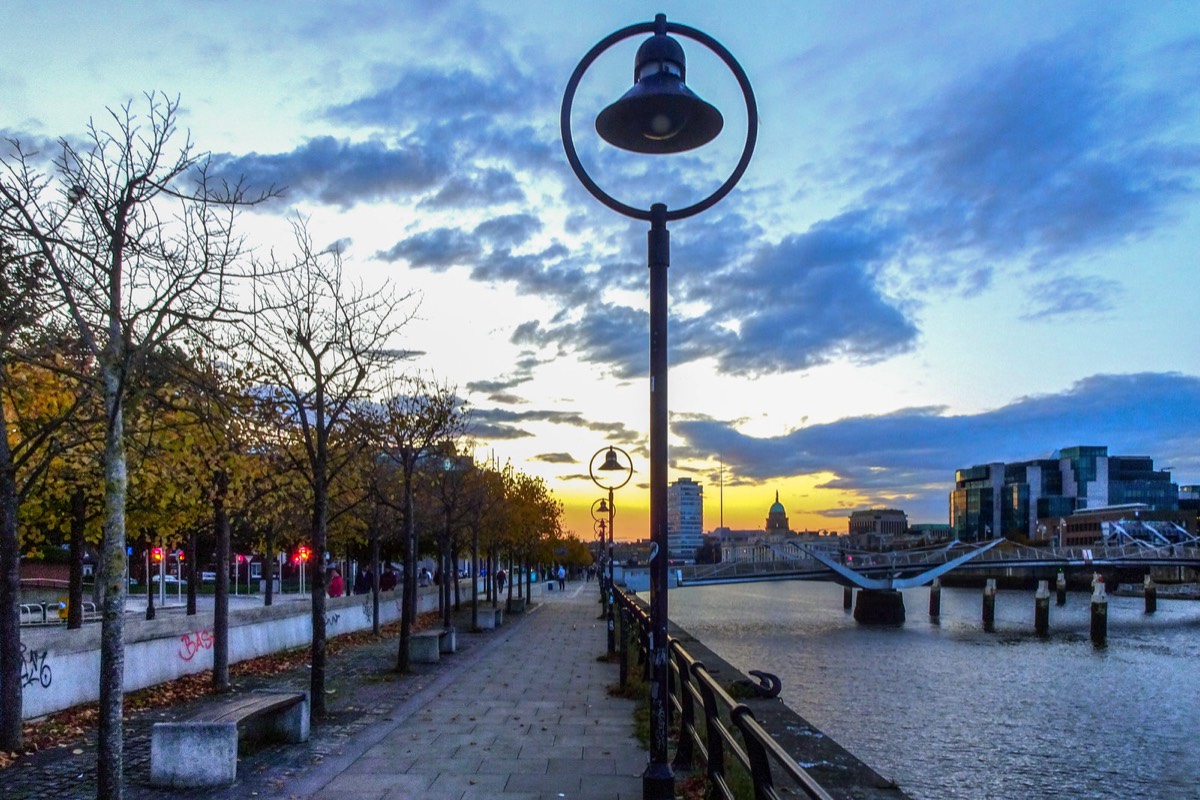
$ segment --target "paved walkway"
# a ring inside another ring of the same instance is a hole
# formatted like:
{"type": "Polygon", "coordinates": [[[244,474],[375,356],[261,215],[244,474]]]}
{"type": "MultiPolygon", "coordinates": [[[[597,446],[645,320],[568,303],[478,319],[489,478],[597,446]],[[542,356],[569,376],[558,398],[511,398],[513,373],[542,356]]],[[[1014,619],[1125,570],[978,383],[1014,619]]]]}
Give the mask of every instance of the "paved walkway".
{"type": "Polygon", "coordinates": [[[599,607],[596,583],[575,583],[564,593],[546,593],[541,603],[491,634],[492,640],[470,653],[447,655],[432,683],[391,710],[386,720],[367,726],[332,754],[288,784],[286,797],[319,800],[396,800],[403,798],[532,800],[544,798],[623,800],[641,797],[641,777],[648,756],[633,734],[633,702],[609,696],[606,689],[617,681],[617,665],[598,661],[607,643],[603,622],[596,619],[599,607]]]}
{"type": "MultiPolygon", "coordinates": [[[[460,652],[443,656],[438,664],[417,664],[403,677],[393,671],[398,641],[393,637],[343,649],[330,657],[327,672],[327,716],[314,722],[308,744],[270,744],[239,756],[238,779],[231,787],[203,790],[166,790],[149,785],[150,733],[153,723],[182,716],[204,699],[175,707],[131,713],[125,724],[125,799],[129,800],[282,798],[288,800],[463,800],[486,797],[495,800],[602,800],[639,799],[647,754],[633,735],[633,702],[609,696],[606,689],[618,681],[618,665],[596,660],[605,652],[606,634],[599,612],[597,583],[569,583],[566,592],[547,592],[524,614],[512,615],[496,630],[469,633],[469,609],[456,615],[460,652]]],[[[77,743],[24,757],[0,773],[0,796],[7,800],[95,800],[96,738],[94,730],[77,743]]],[[[262,687],[307,689],[308,673],[303,667],[277,675],[250,675],[234,680],[236,692],[262,687]]]]}

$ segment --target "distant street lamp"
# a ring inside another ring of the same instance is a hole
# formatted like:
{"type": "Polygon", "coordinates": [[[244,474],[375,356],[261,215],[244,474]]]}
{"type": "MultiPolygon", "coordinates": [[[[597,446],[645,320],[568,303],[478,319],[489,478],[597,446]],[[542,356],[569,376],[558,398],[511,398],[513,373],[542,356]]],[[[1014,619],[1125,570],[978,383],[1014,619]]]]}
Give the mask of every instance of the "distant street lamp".
{"type": "MultiPolygon", "coordinates": [[[[601,590],[601,599],[602,609],[599,619],[615,620],[612,607],[613,601],[611,586],[612,545],[610,545],[607,560],[604,555],[605,533],[613,530],[613,505],[605,497],[593,502],[591,511],[594,522],[594,529],[599,531],[601,563],[601,568],[598,575],[598,583],[601,590]],[[609,566],[607,578],[604,569],[606,561],[609,566]]],[[[615,621],[607,633],[608,653],[615,653],[615,621]]]]}
{"type": "Polygon", "coordinates": [[[741,66],[720,43],[696,29],[667,21],[660,13],[652,23],[640,23],[618,30],[596,44],[579,62],[566,87],[559,122],[566,156],[577,178],[596,199],[623,216],[650,222],[648,261],[650,273],[650,518],[651,549],[650,612],[651,621],[650,760],[643,777],[643,798],[674,798],[674,778],[668,757],[666,689],[668,685],[667,616],[667,446],[668,424],[667,385],[667,268],[669,264],[668,221],[687,218],[711,207],[731,191],[748,166],[756,142],[758,119],[753,91],[741,66]],[[683,48],[668,33],[679,34],[705,46],[723,61],[737,80],[746,103],[747,131],[743,152],[733,172],[716,191],[695,204],[669,212],[664,203],[655,203],[647,211],[627,205],[607,194],[589,176],[579,160],[572,137],[571,110],[576,90],[586,70],[603,52],[629,37],[647,33],[654,34],[640,45],[635,58],[635,84],[627,93],[599,114],[594,125],[600,137],[614,146],[638,153],[675,154],[699,147],[716,138],[724,124],[718,110],[696,96],[685,84],[686,70],[683,48]]]}
{"type": "Polygon", "coordinates": [[[613,446],[609,446],[596,452],[589,461],[589,473],[594,483],[608,493],[606,507],[603,499],[597,509],[599,513],[608,512],[608,574],[605,591],[607,624],[607,650],[610,655],[616,652],[615,641],[615,623],[613,590],[614,568],[614,536],[615,504],[613,498],[613,491],[627,485],[633,474],[632,458],[623,450],[613,446]],[[605,457],[603,463],[596,467],[597,458],[603,453],[605,457]],[[602,473],[599,477],[596,472],[602,473]]]}

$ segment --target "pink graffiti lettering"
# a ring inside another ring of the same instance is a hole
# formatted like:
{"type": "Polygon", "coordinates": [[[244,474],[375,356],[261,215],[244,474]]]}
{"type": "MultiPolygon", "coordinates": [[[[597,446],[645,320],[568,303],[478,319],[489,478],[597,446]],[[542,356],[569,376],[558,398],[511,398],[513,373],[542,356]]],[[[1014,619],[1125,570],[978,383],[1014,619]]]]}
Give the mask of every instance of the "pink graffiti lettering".
{"type": "Polygon", "coordinates": [[[182,660],[189,661],[202,649],[206,650],[212,648],[214,642],[212,632],[206,630],[184,635],[180,637],[182,645],[178,655],[182,660]]]}

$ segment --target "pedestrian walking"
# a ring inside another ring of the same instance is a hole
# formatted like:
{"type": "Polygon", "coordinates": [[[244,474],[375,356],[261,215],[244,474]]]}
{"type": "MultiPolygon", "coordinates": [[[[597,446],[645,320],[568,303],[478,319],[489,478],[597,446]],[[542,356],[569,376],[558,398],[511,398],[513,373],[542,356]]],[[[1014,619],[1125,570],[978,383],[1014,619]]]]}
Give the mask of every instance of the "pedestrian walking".
{"type": "Polygon", "coordinates": [[[565,586],[567,574],[564,566],[560,565],[557,572],[557,577],[560,590],[565,590],[565,586]]]}

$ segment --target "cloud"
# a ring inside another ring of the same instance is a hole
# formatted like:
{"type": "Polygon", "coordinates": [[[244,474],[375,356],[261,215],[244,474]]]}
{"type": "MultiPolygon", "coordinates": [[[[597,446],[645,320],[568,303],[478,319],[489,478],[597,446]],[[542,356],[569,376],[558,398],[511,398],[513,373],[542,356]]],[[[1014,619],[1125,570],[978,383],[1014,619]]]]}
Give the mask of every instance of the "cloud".
{"type": "Polygon", "coordinates": [[[865,194],[865,203],[905,231],[911,246],[931,259],[929,284],[953,282],[957,259],[1049,263],[1144,235],[1172,211],[1178,200],[1196,191],[1195,170],[1200,161],[1195,142],[1170,139],[1170,132],[1197,95],[1196,87],[1172,78],[1144,87],[1119,66],[1111,51],[1082,36],[1039,43],[1010,58],[990,64],[951,85],[929,103],[900,118],[868,144],[872,168],[892,164],[865,194]]]}
{"type": "Polygon", "coordinates": [[[452,175],[436,193],[420,202],[418,207],[435,209],[481,207],[511,203],[520,203],[527,198],[515,175],[506,169],[487,168],[481,170],[452,175]]]}
{"type": "MultiPolygon", "coordinates": [[[[518,411],[507,409],[485,409],[477,408],[472,410],[472,420],[490,429],[505,430],[511,427],[520,431],[523,436],[531,435],[522,428],[514,428],[519,424],[539,423],[566,426],[600,433],[606,441],[621,445],[637,444],[642,436],[630,431],[623,422],[591,421],[578,412],[543,409],[531,409],[518,411]]],[[[511,435],[501,438],[516,438],[511,435]]]]}
{"type": "Polygon", "coordinates": [[[1144,373],[1124,375],[1098,375],[1082,380],[1058,394],[1025,397],[998,409],[976,414],[950,416],[940,407],[910,408],[878,416],[856,417],[803,428],[778,437],[756,438],[739,433],[734,423],[693,417],[673,419],[672,430],[685,443],[672,451],[680,459],[721,456],[729,474],[755,481],[828,473],[837,476],[826,485],[862,495],[871,504],[900,502],[913,520],[932,521],[945,519],[955,470],[983,463],[1021,461],[1049,456],[1054,450],[1075,445],[1106,445],[1112,455],[1145,455],[1173,468],[1181,483],[1200,483],[1200,438],[1193,421],[1200,412],[1200,378],[1170,373],[1144,373]]]}
{"type": "Polygon", "coordinates": [[[540,454],[533,456],[532,460],[553,464],[574,464],[579,463],[575,457],[568,453],[550,453],[540,454]]]}
{"type": "Polygon", "coordinates": [[[415,234],[399,242],[387,251],[380,251],[375,254],[376,258],[389,262],[404,260],[413,266],[433,269],[440,272],[456,265],[470,264],[481,254],[481,247],[476,240],[460,230],[451,228],[437,228],[415,234]]]}
{"type": "Polygon", "coordinates": [[[1054,318],[1071,313],[1080,313],[1092,315],[1113,310],[1116,306],[1116,301],[1124,292],[1122,285],[1115,281],[1094,277],[1084,279],[1078,276],[1064,276],[1037,282],[1029,293],[1029,308],[1020,318],[1033,321],[1054,318]]]}
{"type": "MultiPolygon", "coordinates": [[[[711,357],[721,373],[736,375],[755,375],[804,369],[839,357],[868,364],[912,349],[919,331],[902,309],[884,295],[872,276],[894,241],[892,232],[875,228],[867,215],[852,215],[819,224],[806,233],[754,248],[743,261],[714,270],[678,271],[678,298],[703,307],[702,312],[671,318],[670,361],[674,365],[711,357]]],[[[608,366],[616,377],[626,379],[646,374],[648,368],[647,333],[649,326],[648,310],[593,301],[584,293],[580,301],[589,303],[578,316],[544,325],[535,321],[517,329],[513,342],[568,351],[585,361],[608,366]]]]}
{"type": "Polygon", "coordinates": [[[283,189],[288,200],[307,199],[346,208],[362,202],[390,199],[398,195],[430,190],[450,174],[449,160],[446,153],[411,139],[390,143],[379,140],[352,142],[324,136],[308,140],[291,152],[272,154],[251,153],[246,155],[214,154],[212,161],[212,175],[233,181],[244,175],[252,185],[260,189],[270,186],[283,189]]]}

